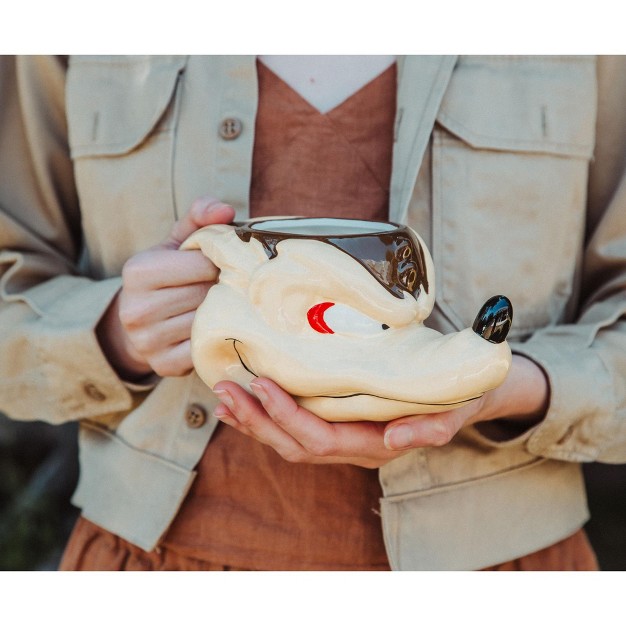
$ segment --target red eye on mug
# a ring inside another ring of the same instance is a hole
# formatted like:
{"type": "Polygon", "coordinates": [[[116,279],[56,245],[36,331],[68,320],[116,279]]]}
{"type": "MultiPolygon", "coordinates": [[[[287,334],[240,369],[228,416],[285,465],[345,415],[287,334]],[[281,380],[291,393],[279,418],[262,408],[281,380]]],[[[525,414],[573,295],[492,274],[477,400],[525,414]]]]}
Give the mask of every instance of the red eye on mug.
{"type": "Polygon", "coordinates": [[[334,303],[330,302],[324,302],[315,305],[308,310],[307,314],[307,318],[310,325],[313,329],[320,333],[329,334],[334,334],[334,331],[329,327],[324,319],[324,314],[329,308],[334,306],[334,303]]]}
{"type": "Polygon", "coordinates": [[[337,333],[362,335],[375,334],[390,327],[346,305],[329,302],[323,302],[315,305],[308,310],[307,317],[309,324],[313,330],[323,334],[333,334],[337,333]]]}

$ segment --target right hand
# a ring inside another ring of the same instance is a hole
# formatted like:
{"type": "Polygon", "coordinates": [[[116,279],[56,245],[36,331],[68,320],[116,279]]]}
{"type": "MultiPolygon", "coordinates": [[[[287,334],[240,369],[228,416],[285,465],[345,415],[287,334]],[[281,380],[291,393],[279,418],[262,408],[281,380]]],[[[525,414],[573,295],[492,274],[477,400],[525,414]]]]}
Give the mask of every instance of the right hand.
{"type": "Polygon", "coordinates": [[[178,250],[181,243],[196,230],[211,224],[228,224],[234,219],[234,209],[209,196],[196,199],[187,215],[176,222],[170,234],[162,243],[135,255],[127,261],[122,270],[122,287],[98,325],[97,334],[102,348],[110,363],[122,378],[130,381],[139,379],[153,372],[160,376],[183,376],[193,369],[190,344],[191,326],[196,310],[217,278],[219,270],[198,250],[178,250]]]}

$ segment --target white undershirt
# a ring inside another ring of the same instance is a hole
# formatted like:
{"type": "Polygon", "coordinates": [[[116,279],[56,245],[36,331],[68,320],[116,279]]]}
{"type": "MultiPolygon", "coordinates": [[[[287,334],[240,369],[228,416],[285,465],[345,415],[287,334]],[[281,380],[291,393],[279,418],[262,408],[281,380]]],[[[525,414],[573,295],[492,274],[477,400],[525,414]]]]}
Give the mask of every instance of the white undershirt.
{"type": "Polygon", "coordinates": [[[320,112],[325,113],[336,107],[389,67],[397,58],[393,55],[342,55],[338,56],[318,55],[262,55],[258,58],[269,68],[320,112]]]}

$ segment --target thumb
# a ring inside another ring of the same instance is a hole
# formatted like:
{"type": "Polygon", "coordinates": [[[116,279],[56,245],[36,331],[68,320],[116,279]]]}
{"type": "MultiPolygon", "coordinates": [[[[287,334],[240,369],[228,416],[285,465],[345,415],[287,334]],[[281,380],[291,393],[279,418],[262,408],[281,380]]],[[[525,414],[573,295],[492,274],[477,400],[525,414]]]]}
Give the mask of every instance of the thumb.
{"type": "Polygon", "coordinates": [[[471,403],[458,408],[439,413],[403,417],[389,423],[385,429],[384,436],[384,443],[387,448],[393,450],[400,450],[419,447],[438,447],[448,444],[456,434],[470,418],[475,410],[475,406],[471,403]]]}
{"type": "Polygon", "coordinates": [[[188,213],[177,221],[174,225],[168,237],[164,240],[162,245],[167,248],[176,249],[194,232],[200,228],[213,224],[228,224],[234,219],[235,213],[234,209],[229,205],[209,196],[203,196],[194,201],[188,213]]]}

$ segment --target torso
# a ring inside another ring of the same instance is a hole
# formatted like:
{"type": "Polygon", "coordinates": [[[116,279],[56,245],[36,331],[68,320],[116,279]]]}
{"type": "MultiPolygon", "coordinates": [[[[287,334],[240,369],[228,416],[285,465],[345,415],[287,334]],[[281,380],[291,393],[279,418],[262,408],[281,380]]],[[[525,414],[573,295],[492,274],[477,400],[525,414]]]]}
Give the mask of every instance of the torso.
{"type": "MultiPolygon", "coordinates": [[[[208,561],[252,569],[388,569],[378,509],[381,490],[376,471],[348,465],[307,465],[287,463],[269,448],[229,428],[220,425],[200,463],[193,488],[164,542],[165,547],[208,561]]],[[[314,216],[327,215],[387,220],[395,101],[395,66],[390,66],[328,112],[323,114],[262,63],[258,63],[260,99],[256,125],[250,205],[252,217],[283,214],[314,216]]]]}

